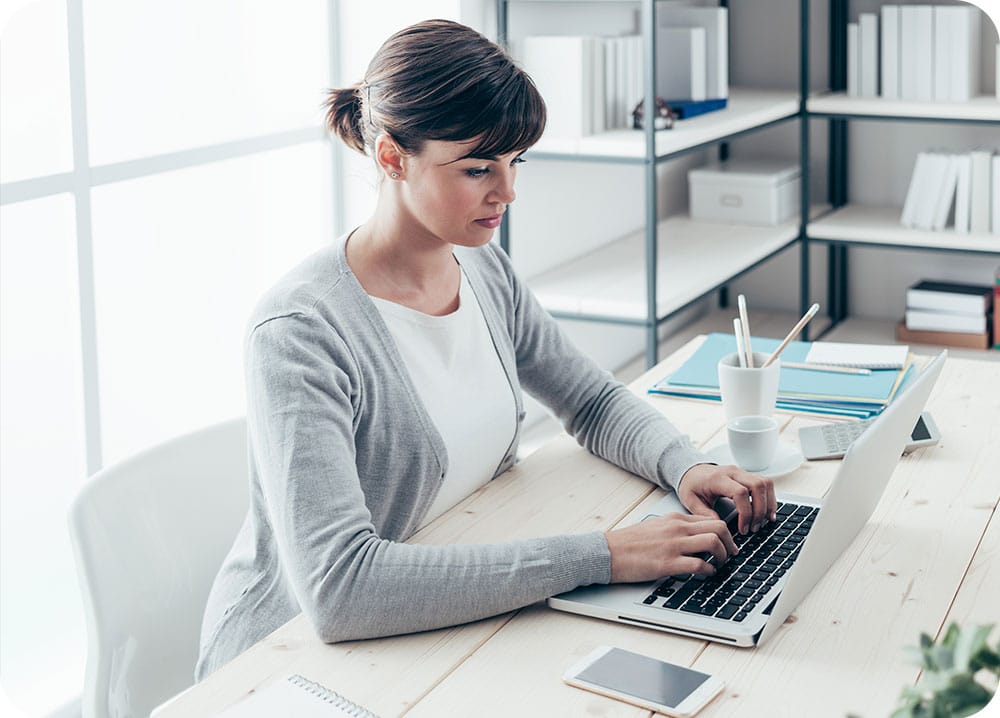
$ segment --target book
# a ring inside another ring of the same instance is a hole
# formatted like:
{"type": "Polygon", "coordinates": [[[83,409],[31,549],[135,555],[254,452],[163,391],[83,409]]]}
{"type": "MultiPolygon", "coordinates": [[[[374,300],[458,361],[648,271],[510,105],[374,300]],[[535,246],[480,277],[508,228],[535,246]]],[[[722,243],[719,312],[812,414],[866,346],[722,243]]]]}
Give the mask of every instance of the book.
{"type": "Polygon", "coordinates": [[[703,27],[684,28],[666,27],[658,30],[657,65],[656,71],[657,87],[657,96],[662,97],[688,98],[698,101],[707,99],[706,46],[706,33],[703,27]]]}
{"type": "Polygon", "coordinates": [[[906,309],[905,314],[905,325],[908,330],[918,330],[980,334],[987,331],[987,314],[967,314],[918,309],[906,309]]]}
{"type": "Polygon", "coordinates": [[[991,308],[992,290],[990,286],[964,283],[924,280],[908,288],[906,295],[906,308],[911,309],[921,309],[933,311],[983,315],[987,314],[991,308]]]}
{"type": "Polygon", "coordinates": [[[592,38],[579,36],[527,36],[521,43],[520,60],[524,69],[531,77],[545,101],[547,110],[545,137],[576,138],[592,134],[593,86],[592,38]]]}
{"type": "Polygon", "coordinates": [[[902,5],[900,9],[900,99],[929,101],[933,99],[932,46],[933,48],[933,6],[902,5]]]}
{"type": "Polygon", "coordinates": [[[695,116],[718,110],[725,109],[728,101],[725,97],[700,101],[688,100],[664,100],[678,120],[688,119],[695,116]]]}
{"type": "Polygon", "coordinates": [[[934,213],[931,228],[936,231],[943,230],[946,225],[955,201],[958,167],[957,155],[944,155],[946,164],[939,191],[934,208],[934,213]]]}
{"type": "Polygon", "coordinates": [[[698,7],[664,3],[658,14],[660,27],[700,27],[705,29],[706,67],[706,98],[728,98],[729,90],[728,67],[728,7],[698,7]]]}
{"type": "Polygon", "coordinates": [[[932,50],[933,92],[933,100],[938,101],[949,101],[951,94],[951,79],[952,61],[957,49],[952,47],[952,22],[954,14],[950,12],[951,6],[936,5],[932,7],[933,17],[933,37],[934,41],[932,50]]]}
{"type": "Polygon", "coordinates": [[[378,718],[375,714],[317,683],[296,674],[274,682],[262,689],[251,694],[231,707],[217,714],[217,718],[271,718],[275,716],[295,716],[295,718],[378,718]]]}
{"type": "MultiPolygon", "coordinates": [[[[785,410],[834,416],[869,418],[880,413],[891,399],[914,375],[909,357],[904,369],[876,370],[867,375],[820,372],[782,366],[776,407],[785,410]]],[[[733,334],[712,333],[677,371],[655,383],[647,392],[682,398],[716,402],[721,401],[717,367],[720,358],[737,351],[733,334]]],[[[803,362],[811,346],[809,342],[793,341],[788,344],[780,356],[782,360],[803,362]]],[[[768,353],[777,349],[781,339],[751,338],[755,350],[768,353]]]]}
{"type": "Polygon", "coordinates": [[[945,162],[944,172],[941,177],[940,188],[934,203],[934,214],[930,228],[937,231],[942,230],[948,222],[948,218],[951,214],[951,209],[955,204],[955,187],[958,181],[958,161],[955,155],[943,155],[945,162]]]}
{"type": "Polygon", "coordinates": [[[908,347],[904,345],[881,345],[817,341],[813,343],[804,360],[808,363],[847,367],[875,369],[900,369],[905,365],[908,355],[908,347]]]}
{"type": "Polygon", "coordinates": [[[989,349],[989,334],[984,332],[980,334],[918,330],[911,330],[906,327],[905,322],[901,322],[896,328],[896,339],[911,344],[924,344],[962,348],[979,349],[989,349]]]}
{"type": "Polygon", "coordinates": [[[971,161],[970,210],[970,233],[989,233],[990,227],[991,157],[993,153],[983,150],[978,150],[970,153],[971,161]]]}
{"type": "Polygon", "coordinates": [[[967,234],[969,230],[970,196],[971,174],[971,159],[968,153],[956,156],[957,175],[956,182],[955,208],[954,217],[954,230],[958,233],[967,234]]]}
{"type": "Polygon", "coordinates": [[[879,29],[878,24],[879,16],[874,13],[860,13],[859,17],[860,87],[860,95],[864,97],[878,97],[879,65],[879,29]]]}
{"type": "Polygon", "coordinates": [[[860,58],[859,27],[858,23],[847,23],[847,96],[860,96],[861,89],[860,58]]]}
{"type": "Polygon", "coordinates": [[[912,228],[916,227],[916,219],[923,176],[926,171],[930,156],[929,152],[919,152],[915,159],[909,185],[904,204],[900,221],[903,226],[912,228]]]}
{"type": "Polygon", "coordinates": [[[948,155],[933,151],[929,156],[926,171],[921,175],[918,190],[918,198],[914,226],[919,229],[930,230],[933,226],[938,199],[943,189],[949,163],[948,155]]]}
{"type": "Polygon", "coordinates": [[[625,115],[617,109],[619,95],[618,80],[617,57],[614,46],[614,38],[601,38],[601,53],[603,57],[605,98],[604,99],[604,127],[609,130],[624,127],[620,119],[625,115]]]}
{"type": "Polygon", "coordinates": [[[589,112],[590,134],[595,134],[603,132],[607,129],[604,115],[607,102],[606,95],[603,43],[600,37],[587,37],[586,41],[588,46],[586,51],[591,63],[589,73],[592,85],[590,89],[591,101],[591,107],[589,112]]]}
{"type": "Polygon", "coordinates": [[[899,99],[899,45],[900,41],[899,28],[899,5],[883,5],[881,9],[881,45],[880,49],[881,59],[881,94],[884,99],[899,99]]]}
{"type": "Polygon", "coordinates": [[[627,50],[626,45],[628,41],[628,37],[617,37],[612,39],[616,68],[615,109],[617,127],[632,127],[631,115],[634,105],[630,106],[631,92],[631,79],[628,75],[629,67],[627,60],[627,50]]]}
{"type": "Polygon", "coordinates": [[[978,96],[981,80],[981,12],[977,7],[964,5],[945,6],[950,20],[951,49],[952,55],[950,62],[949,100],[964,102],[978,96]]]}

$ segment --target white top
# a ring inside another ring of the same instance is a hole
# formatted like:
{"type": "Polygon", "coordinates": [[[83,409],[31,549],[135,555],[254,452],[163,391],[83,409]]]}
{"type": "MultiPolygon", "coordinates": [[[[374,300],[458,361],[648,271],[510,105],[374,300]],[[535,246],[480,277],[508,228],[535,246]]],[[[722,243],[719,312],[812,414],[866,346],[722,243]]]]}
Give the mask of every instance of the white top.
{"type": "Polygon", "coordinates": [[[448,467],[440,490],[421,525],[427,524],[493,478],[513,439],[516,426],[516,408],[512,390],[494,346],[477,299],[462,270],[458,310],[445,316],[432,316],[380,298],[372,297],[398,347],[421,400],[444,442],[448,458],[448,467]]]}

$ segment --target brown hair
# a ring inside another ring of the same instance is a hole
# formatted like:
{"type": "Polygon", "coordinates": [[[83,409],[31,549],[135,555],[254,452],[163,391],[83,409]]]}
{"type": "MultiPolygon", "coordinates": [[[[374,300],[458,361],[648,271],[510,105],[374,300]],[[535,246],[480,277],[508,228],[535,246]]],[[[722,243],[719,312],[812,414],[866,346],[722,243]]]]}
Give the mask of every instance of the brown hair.
{"type": "Polygon", "coordinates": [[[387,132],[405,152],[418,153],[426,140],[465,141],[480,140],[467,156],[490,157],[527,149],[539,139],[546,123],[545,105],[532,80],[501,48],[471,28],[448,20],[428,20],[400,30],[386,41],[373,58],[362,81],[353,87],[329,90],[326,106],[326,126],[349,146],[365,155],[380,132],[387,132]]]}

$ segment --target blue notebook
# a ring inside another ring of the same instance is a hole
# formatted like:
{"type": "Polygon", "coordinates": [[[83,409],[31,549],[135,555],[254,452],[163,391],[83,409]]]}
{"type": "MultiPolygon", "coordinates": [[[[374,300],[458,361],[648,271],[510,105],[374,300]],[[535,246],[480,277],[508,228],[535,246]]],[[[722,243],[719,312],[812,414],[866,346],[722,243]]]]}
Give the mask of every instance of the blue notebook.
{"type": "MultiPolygon", "coordinates": [[[[868,418],[879,413],[891,399],[914,375],[912,368],[881,370],[874,370],[868,375],[834,373],[782,367],[779,383],[777,407],[786,410],[868,418]]],[[[658,382],[647,391],[653,393],[716,401],[720,400],[717,364],[721,358],[736,351],[736,343],[733,334],[714,333],[709,335],[688,361],[674,373],[658,382]]],[[[781,360],[803,362],[812,345],[810,342],[793,341],[782,351],[781,360]]],[[[753,338],[752,345],[756,352],[771,353],[780,343],[779,339],[753,338]]]]}

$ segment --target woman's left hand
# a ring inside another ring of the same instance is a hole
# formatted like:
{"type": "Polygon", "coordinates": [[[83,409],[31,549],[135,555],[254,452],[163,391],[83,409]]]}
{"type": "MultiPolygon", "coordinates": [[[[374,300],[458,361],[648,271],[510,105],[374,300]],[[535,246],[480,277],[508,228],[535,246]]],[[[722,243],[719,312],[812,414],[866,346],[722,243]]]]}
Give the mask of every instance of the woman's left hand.
{"type": "Polygon", "coordinates": [[[773,484],[771,480],[748,472],[732,465],[697,464],[686,471],[679,484],[678,496],[682,504],[694,514],[709,517],[718,517],[712,506],[719,497],[727,497],[733,501],[739,514],[738,529],[743,535],[757,531],[765,522],[775,520],[777,507],[773,484]]]}

